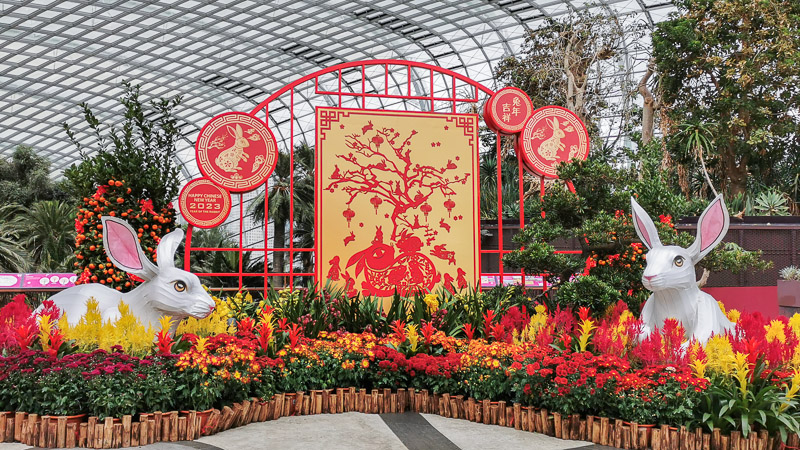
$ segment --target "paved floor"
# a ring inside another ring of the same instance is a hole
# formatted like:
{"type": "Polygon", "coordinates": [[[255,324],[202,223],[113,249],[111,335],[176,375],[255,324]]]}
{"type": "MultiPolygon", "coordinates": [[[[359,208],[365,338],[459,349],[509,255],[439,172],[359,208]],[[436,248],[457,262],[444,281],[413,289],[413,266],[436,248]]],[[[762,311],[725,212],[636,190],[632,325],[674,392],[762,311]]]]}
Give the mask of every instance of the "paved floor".
{"type": "MultiPolygon", "coordinates": [[[[392,450],[459,450],[527,449],[558,450],[578,449],[585,450],[599,450],[608,448],[581,441],[562,440],[535,433],[520,431],[510,428],[480,424],[433,415],[412,413],[375,415],[350,412],[342,414],[285,417],[278,420],[251,424],[192,441],[173,443],[161,443],[140,447],[149,450],[245,450],[278,449],[285,450],[323,448],[327,450],[347,449],[392,450]]],[[[0,450],[24,450],[30,447],[20,444],[0,444],[0,450]]]]}

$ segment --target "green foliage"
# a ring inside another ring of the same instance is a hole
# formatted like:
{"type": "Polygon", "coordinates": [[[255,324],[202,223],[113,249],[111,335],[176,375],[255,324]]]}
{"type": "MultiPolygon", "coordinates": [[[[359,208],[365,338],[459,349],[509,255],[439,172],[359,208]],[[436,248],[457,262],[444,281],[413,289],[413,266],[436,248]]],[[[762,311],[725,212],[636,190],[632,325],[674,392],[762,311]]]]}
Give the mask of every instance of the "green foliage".
{"type": "Polygon", "coordinates": [[[573,311],[577,311],[581,307],[588,307],[593,314],[598,316],[603,315],[606,310],[620,299],[620,292],[609,284],[595,276],[589,275],[577,277],[573,282],[563,284],[557,293],[557,299],[559,304],[570,307],[573,311]]]}
{"type": "Polygon", "coordinates": [[[125,92],[120,101],[125,110],[121,122],[106,129],[85,102],[81,104],[86,122],[96,140],[90,147],[82,144],[71,127],[65,123],[63,127],[83,159],[80,164],[70,166],[64,173],[67,181],[66,187],[75,198],[90,197],[100,185],[106,184],[110,179],[126,180],[131,196],[138,199],[150,199],[156,211],[168,206],[173,199],[177,197],[180,184],[179,169],[177,165],[177,143],[182,137],[175,110],[181,102],[181,97],[165,98],[151,101],[149,105],[140,100],[140,88],[123,81],[125,92]]]}
{"type": "MultiPolygon", "coordinates": [[[[768,183],[787,186],[796,178],[800,139],[796,132],[800,119],[800,60],[796,51],[800,46],[800,3],[794,0],[770,0],[755,2],[736,0],[680,0],[676,2],[679,12],[657,25],[652,37],[653,53],[660,76],[660,87],[669,116],[675,124],[687,121],[706,124],[714,133],[707,138],[714,144],[703,147],[707,152],[705,161],[709,171],[725,191],[735,195],[748,189],[748,177],[768,183]]],[[[700,162],[682,135],[673,132],[667,136],[667,146],[676,163],[695,168],[700,162]]]]}
{"type": "Polygon", "coordinates": [[[10,204],[14,203],[29,206],[38,201],[45,200],[71,200],[59,184],[52,181],[50,177],[50,162],[46,157],[38,156],[32,147],[19,145],[12,154],[10,160],[0,159],[0,204],[10,204]]]}
{"type": "MultiPolygon", "coordinates": [[[[746,371],[741,364],[731,375],[719,374],[711,375],[710,386],[705,392],[695,410],[693,423],[697,425],[707,427],[709,431],[718,428],[724,433],[740,429],[744,438],[755,429],[762,428],[772,434],[779,434],[782,441],[786,442],[787,434],[800,432],[800,425],[797,419],[798,401],[782,389],[775,379],[778,375],[768,368],[762,359],[760,359],[746,371]],[[748,374],[753,372],[748,381],[748,374]]],[[[796,380],[786,379],[787,391],[790,384],[796,390],[796,380]]],[[[744,361],[745,367],[750,363],[744,361]]]]}

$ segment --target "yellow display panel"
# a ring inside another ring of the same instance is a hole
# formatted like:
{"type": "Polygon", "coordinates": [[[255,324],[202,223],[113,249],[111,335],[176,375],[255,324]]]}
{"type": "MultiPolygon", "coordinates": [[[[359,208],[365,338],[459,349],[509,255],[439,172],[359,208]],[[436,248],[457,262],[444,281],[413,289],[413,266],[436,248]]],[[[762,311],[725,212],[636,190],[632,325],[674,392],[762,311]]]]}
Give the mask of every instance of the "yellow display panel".
{"type": "Polygon", "coordinates": [[[329,280],[346,288],[350,295],[390,296],[397,290],[402,296],[421,291],[431,291],[442,285],[450,289],[461,289],[475,285],[478,275],[479,228],[478,181],[478,116],[470,114],[442,114],[344,109],[319,107],[316,111],[316,248],[317,281],[329,280]]]}

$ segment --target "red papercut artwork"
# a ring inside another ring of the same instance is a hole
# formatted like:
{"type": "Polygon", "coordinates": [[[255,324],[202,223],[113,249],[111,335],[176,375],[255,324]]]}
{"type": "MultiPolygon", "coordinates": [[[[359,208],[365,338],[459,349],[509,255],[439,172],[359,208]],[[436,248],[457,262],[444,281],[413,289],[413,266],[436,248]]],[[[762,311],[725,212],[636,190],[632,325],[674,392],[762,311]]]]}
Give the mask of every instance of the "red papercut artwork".
{"type": "MultiPolygon", "coordinates": [[[[363,197],[368,199],[376,215],[383,209],[386,226],[376,226],[370,245],[352,254],[347,261],[345,269],[352,270],[356,277],[365,274],[360,289],[366,295],[389,296],[397,290],[403,295],[417,291],[430,290],[442,279],[430,257],[442,259],[452,265],[456,264],[455,252],[446,249],[446,244],[435,244],[439,231],[426,220],[435,207],[435,203],[429,201],[434,194],[447,199],[440,206],[450,212],[455,206],[453,185],[471,183],[471,172],[459,171],[459,164],[451,159],[441,166],[425,165],[415,161],[412,154],[413,140],[418,133],[415,129],[404,131],[393,128],[376,126],[370,119],[361,128],[361,133],[347,134],[345,142],[349,152],[335,155],[343,162],[328,174],[322,174],[325,184],[322,188],[331,193],[338,191],[344,192],[348,199],[343,206],[342,215],[349,223],[356,213],[351,206],[356,199],[363,197]]],[[[332,259],[329,273],[339,274],[338,258],[334,268],[332,259]]],[[[345,246],[355,240],[356,236],[352,232],[344,240],[345,246]]],[[[437,226],[449,232],[450,226],[441,219],[437,226]]],[[[345,272],[346,283],[353,283],[349,275],[345,272]]],[[[346,289],[353,289],[352,284],[348,284],[346,289]]]]}

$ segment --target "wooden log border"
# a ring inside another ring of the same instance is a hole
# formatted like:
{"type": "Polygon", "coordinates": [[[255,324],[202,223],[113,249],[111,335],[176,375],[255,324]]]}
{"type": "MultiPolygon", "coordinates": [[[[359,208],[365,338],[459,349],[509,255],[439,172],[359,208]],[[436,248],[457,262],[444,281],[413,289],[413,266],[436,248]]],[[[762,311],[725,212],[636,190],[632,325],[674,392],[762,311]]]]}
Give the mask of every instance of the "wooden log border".
{"type": "Polygon", "coordinates": [[[655,427],[595,416],[566,415],[540,408],[465,398],[461,395],[433,394],[426,390],[404,389],[374,389],[370,391],[351,387],[304,392],[276,394],[268,401],[253,399],[212,410],[204,423],[197,411],[181,412],[176,411],[147,413],[117,419],[90,417],[83,423],[67,423],[66,417],[31,414],[0,412],[0,442],[15,442],[41,447],[92,448],[96,449],[125,448],[161,442],[192,440],[251,423],[269,421],[292,415],[334,414],[349,412],[376,414],[411,411],[528,431],[563,439],[581,440],[617,448],[639,450],[783,450],[800,447],[800,436],[791,433],[784,444],[778,436],[770,436],[764,429],[745,438],[737,431],[725,437],[718,428],[709,433],[699,428],[692,430],[667,426],[655,427]]]}

